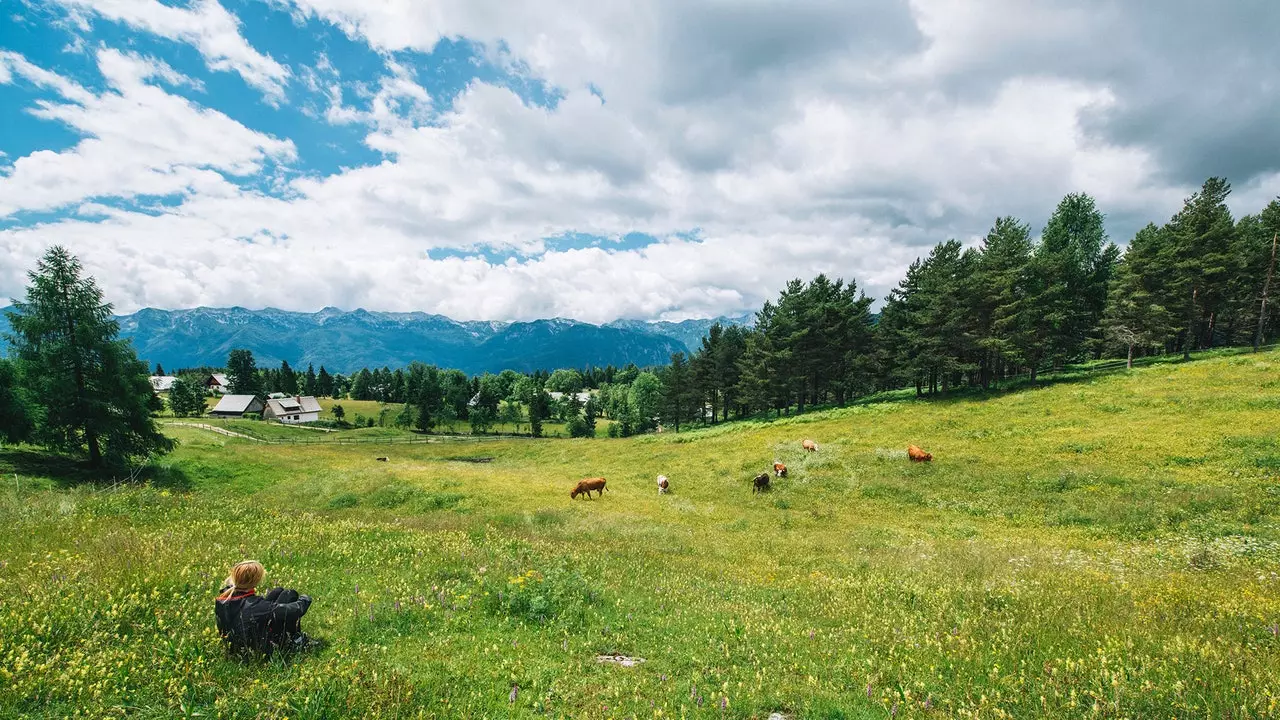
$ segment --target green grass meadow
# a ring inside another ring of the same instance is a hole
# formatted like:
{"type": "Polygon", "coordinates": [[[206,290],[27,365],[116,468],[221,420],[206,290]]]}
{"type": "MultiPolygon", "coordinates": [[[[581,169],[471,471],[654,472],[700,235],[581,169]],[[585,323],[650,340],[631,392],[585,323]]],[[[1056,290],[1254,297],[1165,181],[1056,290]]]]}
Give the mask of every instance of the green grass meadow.
{"type": "Polygon", "coordinates": [[[881,402],[793,417],[619,440],[472,439],[415,444],[268,445],[170,424],[180,448],[150,469],[145,486],[86,486],[82,470],[26,449],[0,451],[0,717],[444,718],[765,718],[776,711],[792,718],[1259,718],[1280,716],[1280,351],[1089,375],[989,397],[881,402]],[[267,565],[267,584],[295,587],[316,598],[303,626],[329,646],[286,663],[243,664],[225,658],[213,626],[213,597],[230,564],[248,557],[267,565]],[[768,493],[753,496],[750,479],[778,458],[791,469],[768,493]],[[603,498],[570,500],[573,483],[593,475],[609,479],[603,498]],[[934,453],[930,465],[907,462],[908,442],[934,453]],[[632,668],[596,660],[614,653],[646,659],[632,668]],[[673,493],[659,497],[653,478],[669,475],[673,493]],[[806,437],[819,443],[817,454],[800,451],[806,437]]]}

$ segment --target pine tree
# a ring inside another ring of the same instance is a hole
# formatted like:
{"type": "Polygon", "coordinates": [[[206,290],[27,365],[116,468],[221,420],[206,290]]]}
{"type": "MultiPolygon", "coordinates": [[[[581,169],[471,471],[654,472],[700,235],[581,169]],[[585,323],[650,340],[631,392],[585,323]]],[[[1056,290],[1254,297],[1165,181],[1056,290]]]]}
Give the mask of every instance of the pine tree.
{"type": "Polygon", "coordinates": [[[661,377],[664,391],[661,408],[662,423],[672,426],[677,433],[680,429],[681,423],[689,419],[696,394],[696,390],[692,387],[689,366],[685,359],[684,353],[679,352],[672,354],[670,364],[661,370],[661,377]]]}
{"type": "Polygon", "coordinates": [[[1085,194],[1069,194],[1061,201],[1045,227],[1040,244],[1035,249],[1031,269],[1034,274],[1034,293],[1026,309],[1038,349],[1034,354],[1043,356],[1057,367],[1082,355],[1098,337],[1098,327],[1105,304],[1106,288],[1118,251],[1108,242],[1102,213],[1098,211],[1093,198],[1085,194]]]}
{"type": "Polygon", "coordinates": [[[1162,291],[1161,269],[1162,251],[1167,242],[1165,232],[1150,224],[1135,235],[1113,275],[1103,325],[1106,335],[1126,349],[1127,366],[1131,368],[1135,349],[1161,344],[1174,332],[1174,318],[1164,306],[1167,297],[1162,291]]]}
{"type": "Polygon", "coordinates": [[[251,351],[246,349],[235,349],[230,352],[227,367],[231,393],[242,395],[264,395],[264,387],[262,379],[259,374],[254,357],[251,351]]]}
{"type": "Polygon", "coordinates": [[[317,395],[318,379],[313,365],[309,364],[306,373],[304,377],[303,386],[304,393],[308,396],[313,396],[317,395]]]}
{"type": "Polygon", "coordinates": [[[531,434],[534,437],[541,437],[543,432],[543,421],[549,417],[550,411],[550,398],[546,391],[538,388],[533,394],[528,411],[531,434]]]}
{"type": "Polygon", "coordinates": [[[1015,367],[1022,359],[1014,339],[1018,325],[1018,309],[1027,291],[1025,280],[1032,253],[1032,244],[1029,226],[1012,217],[1000,217],[983,240],[978,262],[972,279],[974,304],[975,341],[982,354],[980,383],[988,388],[992,381],[1002,378],[1007,368],[1015,367]]]}
{"type": "Polygon", "coordinates": [[[163,367],[160,363],[157,363],[154,374],[156,376],[163,376],[165,375],[163,367]]]}
{"type": "Polygon", "coordinates": [[[49,448],[76,453],[86,453],[90,466],[121,465],[132,459],[172,450],[174,442],[159,432],[150,413],[158,407],[145,364],[138,360],[129,342],[118,338],[119,328],[93,279],[83,277],[80,262],[61,246],[51,247],[30,275],[25,301],[16,302],[8,317],[13,333],[9,338],[19,367],[18,371],[37,422],[34,437],[49,448]]]}
{"type": "Polygon", "coordinates": [[[285,393],[289,395],[297,395],[299,391],[297,375],[295,371],[290,367],[287,361],[282,361],[279,371],[277,387],[279,392],[285,393]]]}
{"type": "Polygon", "coordinates": [[[320,395],[326,397],[334,397],[334,381],[323,365],[322,365],[317,375],[316,386],[316,392],[320,395]]]}
{"type": "Polygon", "coordinates": [[[1172,308],[1180,317],[1183,329],[1183,356],[1189,358],[1192,348],[1211,346],[1216,316],[1226,292],[1226,278],[1231,264],[1230,251],[1234,233],[1234,222],[1225,202],[1231,191],[1230,184],[1220,177],[1208,178],[1199,191],[1188,198],[1169,224],[1175,260],[1172,286],[1181,294],[1178,304],[1172,308]]]}
{"type": "Polygon", "coordinates": [[[440,381],[440,374],[437,368],[432,366],[425,368],[418,390],[417,402],[418,408],[416,428],[424,432],[429,432],[435,427],[444,403],[444,391],[440,381]]]}
{"type": "Polygon", "coordinates": [[[350,392],[353,400],[370,400],[374,398],[373,393],[374,377],[372,372],[367,368],[363,368],[355,375],[350,392]]]}

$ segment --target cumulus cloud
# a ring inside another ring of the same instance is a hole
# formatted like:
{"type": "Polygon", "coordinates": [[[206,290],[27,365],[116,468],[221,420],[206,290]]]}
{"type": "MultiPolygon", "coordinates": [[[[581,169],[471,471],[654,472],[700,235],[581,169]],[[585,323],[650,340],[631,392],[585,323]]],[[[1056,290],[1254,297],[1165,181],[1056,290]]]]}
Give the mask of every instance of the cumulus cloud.
{"type": "Polygon", "coordinates": [[[258,173],[268,161],[286,161],[294,156],[293,143],[250,130],[219,112],[201,108],[153,83],[159,79],[176,86],[192,83],[163,62],[104,48],[95,59],[108,88],[98,95],[55,73],[35,66],[15,53],[0,53],[0,84],[8,84],[18,77],[54,91],[62,100],[41,100],[31,111],[36,117],[63,124],[86,137],[71,148],[60,152],[42,150],[17,159],[0,177],[0,218],[22,210],[52,210],[87,198],[157,196],[201,191],[218,186],[223,177],[218,172],[246,176],[258,173]]]}
{"type": "Polygon", "coordinates": [[[241,34],[239,20],[215,0],[197,0],[187,8],[162,3],[157,0],[52,0],[82,15],[91,13],[168,39],[192,44],[200,51],[210,69],[221,71],[234,70],[250,85],[260,90],[274,103],[284,99],[284,89],[290,75],[289,69],[251,47],[241,34]]]}
{"type": "Polygon", "coordinates": [[[1243,8],[1204,9],[1182,0],[1157,8],[1090,1],[1081,6],[1007,0],[978,6],[957,0],[753,2],[662,0],[642,4],[455,0],[428,3],[292,0],[295,13],[330,24],[381,54],[381,68],[363,90],[342,78],[341,59],[324,55],[299,78],[316,99],[318,121],[362,129],[362,140],[382,161],[327,173],[279,174],[297,152],[290,141],[267,135],[164,89],[184,80],[159,64],[110,50],[98,54],[109,89],[95,93],[13,55],[0,56],[0,84],[23,80],[58,94],[31,111],[89,136],[71,151],[21,156],[0,180],[0,212],[82,203],[76,218],[0,230],[0,246],[14,261],[0,269],[0,290],[17,291],[20,273],[50,241],[64,242],[83,255],[122,309],[231,304],[313,309],[326,305],[439,312],[462,319],[691,317],[754,309],[790,279],[824,272],[855,280],[873,296],[884,297],[910,261],[948,237],[975,242],[999,215],[1014,214],[1039,226],[1065,192],[1090,191],[1109,215],[1113,239],[1123,242],[1146,221],[1167,218],[1208,173],[1229,173],[1238,188],[1234,207],[1254,212],[1275,194],[1280,175],[1279,143],[1235,153],[1235,145],[1279,139],[1263,119],[1280,97],[1269,39],[1243,25],[1243,8]],[[445,37],[478,42],[491,63],[555,88],[555,102],[539,104],[500,84],[473,80],[439,112],[416,61],[445,37]],[[1195,52],[1233,60],[1232,78],[1220,79],[1225,66],[1201,67],[1180,43],[1202,19],[1208,28],[1195,52]],[[1241,97],[1226,113],[1198,86],[1223,81],[1241,97]],[[574,232],[606,237],[598,247],[561,250],[550,239],[574,232]],[[99,199],[178,194],[181,200],[163,205],[116,207],[99,199]],[[611,242],[635,231],[653,235],[657,243],[627,250],[611,242]]]}

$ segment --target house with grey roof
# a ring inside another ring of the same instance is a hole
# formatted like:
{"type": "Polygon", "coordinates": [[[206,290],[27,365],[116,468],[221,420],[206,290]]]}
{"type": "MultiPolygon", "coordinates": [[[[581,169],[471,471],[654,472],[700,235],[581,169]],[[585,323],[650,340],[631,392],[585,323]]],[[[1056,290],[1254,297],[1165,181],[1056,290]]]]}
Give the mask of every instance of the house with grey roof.
{"type": "Polygon", "coordinates": [[[220,394],[225,394],[230,392],[230,380],[226,374],[216,373],[209,376],[206,381],[206,387],[213,392],[220,394]]]}
{"type": "Polygon", "coordinates": [[[213,409],[208,412],[211,417],[235,418],[242,417],[248,413],[261,413],[265,410],[263,402],[256,395],[224,395],[213,409]]]}
{"type": "Polygon", "coordinates": [[[173,376],[150,376],[149,378],[154,392],[158,393],[167,392],[171,390],[173,383],[178,379],[173,376]]]}
{"type": "Polygon", "coordinates": [[[314,422],[318,420],[322,408],[314,396],[287,396],[279,398],[271,398],[267,400],[263,413],[263,418],[289,424],[298,424],[314,422]]]}

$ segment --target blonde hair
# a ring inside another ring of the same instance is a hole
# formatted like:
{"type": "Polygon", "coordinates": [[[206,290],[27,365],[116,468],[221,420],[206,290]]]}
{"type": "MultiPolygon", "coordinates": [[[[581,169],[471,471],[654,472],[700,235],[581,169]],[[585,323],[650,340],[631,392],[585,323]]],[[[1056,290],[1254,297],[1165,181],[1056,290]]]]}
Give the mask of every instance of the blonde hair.
{"type": "Polygon", "coordinates": [[[230,573],[225,582],[228,587],[219,597],[224,599],[229,598],[240,591],[247,591],[255,589],[262,580],[265,574],[265,568],[261,563],[255,560],[245,560],[233,566],[230,573]]]}

